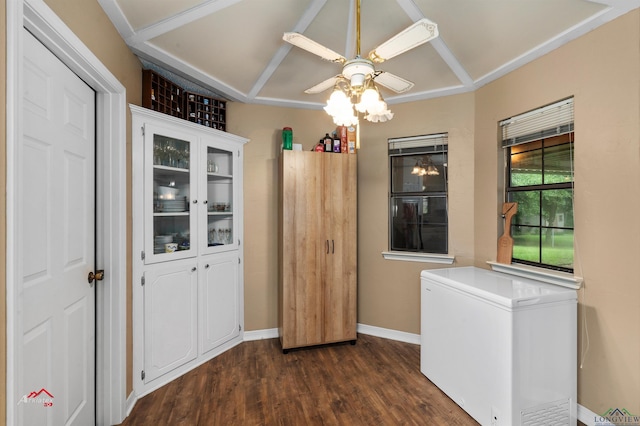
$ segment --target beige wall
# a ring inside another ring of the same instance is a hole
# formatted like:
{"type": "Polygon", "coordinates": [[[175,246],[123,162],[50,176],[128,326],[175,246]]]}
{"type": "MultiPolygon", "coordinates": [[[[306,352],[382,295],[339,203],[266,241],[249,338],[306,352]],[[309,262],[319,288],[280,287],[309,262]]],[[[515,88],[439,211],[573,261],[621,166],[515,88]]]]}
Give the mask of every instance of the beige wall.
{"type": "MultiPolygon", "coordinates": [[[[450,252],[456,256],[456,266],[475,264],[484,268],[486,260],[494,260],[500,223],[498,208],[501,200],[500,153],[497,141],[496,121],[571,95],[576,97],[576,216],[577,274],[585,276],[585,289],[580,291],[580,346],[586,347],[588,331],[589,347],[580,359],[583,365],[579,372],[579,403],[599,414],[610,407],[623,407],[640,414],[640,289],[630,267],[640,256],[640,226],[635,219],[640,203],[636,186],[640,176],[640,48],[640,13],[636,10],[470,94],[390,106],[397,116],[386,124],[363,124],[361,148],[358,154],[359,217],[359,323],[419,334],[419,271],[439,265],[384,260],[380,253],[387,248],[387,193],[388,189],[387,138],[441,132],[449,132],[449,166],[450,252]]],[[[308,150],[334,125],[323,112],[230,103],[228,131],[250,138],[245,154],[245,328],[250,331],[277,327],[277,275],[276,162],[282,126],[294,128],[294,140],[308,150]]],[[[50,6],[127,88],[128,102],[140,105],[140,64],[129,51],[95,0],[46,0],[50,6]]],[[[5,86],[0,87],[0,186],[5,186],[6,150],[4,122],[5,86]]],[[[4,418],[5,364],[4,314],[0,319],[0,418],[4,418]]],[[[4,270],[6,238],[4,225],[0,230],[0,270],[4,270]]],[[[130,296],[129,292],[127,365],[132,366],[130,296]]],[[[3,31],[0,76],[6,81],[3,31]]],[[[0,273],[0,303],[4,304],[5,276],[0,273]]],[[[127,394],[132,390],[131,370],[127,372],[127,394]]],[[[0,14],[3,23],[6,0],[2,0],[0,14]]],[[[0,212],[5,210],[5,196],[0,197],[0,212]]],[[[130,188],[130,155],[127,167],[127,181],[130,188]]]]}
{"type": "Polygon", "coordinates": [[[294,143],[302,144],[304,150],[310,150],[325,134],[334,128],[330,119],[324,112],[318,111],[229,103],[227,131],[249,138],[250,142],[245,146],[244,181],[244,205],[245,209],[244,230],[245,330],[277,328],[277,259],[278,253],[277,240],[277,161],[283,127],[293,127],[294,143]]]}
{"type": "Polygon", "coordinates": [[[496,154],[496,124],[499,120],[569,96],[575,96],[575,215],[576,275],[584,277],[584,287],[579,293],[579,361],[582,365],[578,372],[578,402],[599,415],[611,407],[627,408],[632,414],[640,414],[640,290],[635,265],[640,257],[640,223],[637,218],[640,210],[640,142],[640,13],[636,10],[476,91],[475,159],[475,264],[484,267],[485,261],[495,259],[498,230],[498,204],[502,202],[499,174],[501,165],[496,154]]]}

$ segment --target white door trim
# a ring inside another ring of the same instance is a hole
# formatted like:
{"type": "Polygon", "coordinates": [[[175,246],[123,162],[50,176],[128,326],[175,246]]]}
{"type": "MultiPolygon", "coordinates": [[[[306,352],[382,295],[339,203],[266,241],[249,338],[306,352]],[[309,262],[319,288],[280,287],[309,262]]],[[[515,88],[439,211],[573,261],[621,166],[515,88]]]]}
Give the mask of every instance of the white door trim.
{"type": "Polygon", "coordinates": [[[6,424],[15,424],[16,405],[21,395],[16,395],[15,379],[17,342],[20,337],[20,318],[16,309],[18,296],[15,285],[23,267],[19,262],[20,244],[16,237],[21,220],[17,212],[21,187],[19,166],[21,155],[18,143],[22,134],[22,87],[21,75],[23,54],[22,27],[27,28],[66,65],[96,91],[96,155],[99,160],[96,172],[97,192],[97,267],[106,270],[108,275],[97,287],[97,303],[96,320],[98,329],[96,357],[97,387],[96,403],[98,424],[118,424],[124,419],[126,412],[126,251],[126,89],[84,44],[42,0],[19,0],[6,2],[7,54],[7,111],[6,115],[7,183],[6,309],[7,321],[7,349],[6,424]]]}

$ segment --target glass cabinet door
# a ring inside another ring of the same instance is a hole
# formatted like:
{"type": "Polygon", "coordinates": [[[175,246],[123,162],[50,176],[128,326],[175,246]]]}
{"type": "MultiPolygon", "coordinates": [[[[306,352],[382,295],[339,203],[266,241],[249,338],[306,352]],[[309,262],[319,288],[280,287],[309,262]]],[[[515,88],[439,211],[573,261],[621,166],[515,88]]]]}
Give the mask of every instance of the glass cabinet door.
{"type": "Polygon", "coordinates": [[[237,166],[237,157],[234,153],[233,148],[217,144],[215,146],[207,145],[203,147],[203,157],[200,163],[202,168],[206,171],[204,184],[206,189],[206,214],[201,222],[202,236],[203,240],[201,244],[203,253],[213,253],[238,248],[238,239],[234,217],[235,210],[236,190],[234,183],[234,176],[237,166]]]}
{"type": "Polygon", "coordinates": [[[196,211],[198,204],[195,181],[196,151],[196,138],[180,133],[148,125],[145,128],[145,189],[144,193],[145,223],[145,263],[151,263],[195,256],[197,247],[195,240],[196,211]]]}

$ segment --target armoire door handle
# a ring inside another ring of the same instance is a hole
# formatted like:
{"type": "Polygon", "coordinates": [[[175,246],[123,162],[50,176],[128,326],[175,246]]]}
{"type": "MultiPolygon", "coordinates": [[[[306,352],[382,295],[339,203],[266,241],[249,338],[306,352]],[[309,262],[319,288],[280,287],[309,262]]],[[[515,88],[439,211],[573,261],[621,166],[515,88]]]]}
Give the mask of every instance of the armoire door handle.
{"type": "Polygon", "coordinates": [[[334,245],[334,241],[333,239],[331,244],[332,244],[331,248],[332,246],[331,251],[333,255],[334,253],[334,247],[335,249],[334,245]]]}
{"type": "Polygon", "coordinates": [[[326,254],[329,254],[329,240],[326,240],[326,254]]]}

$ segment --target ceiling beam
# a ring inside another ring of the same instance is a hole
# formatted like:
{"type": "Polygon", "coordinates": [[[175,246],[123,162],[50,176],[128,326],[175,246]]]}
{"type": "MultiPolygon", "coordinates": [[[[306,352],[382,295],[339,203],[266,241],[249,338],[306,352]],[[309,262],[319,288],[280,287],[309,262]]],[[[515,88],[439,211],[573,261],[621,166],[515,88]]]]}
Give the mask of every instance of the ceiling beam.
{"type": "MultiPolygon", "coordinates": [[[[475,85],[472,78],[466,70],[447,46],[442,37],[442,32],[436,39],[430,41],[431,46],[432,46],[460,81],[464,87],[471,88],[475,85]]],[[[413,22],[417,22],[419,19],[427,18],[413,0],[397,0],[397,3],[413,22]]]]}
{"type": "Polygon", "coordinates": [[[241,0],[208,0],[198,5],[174,15],[168,18],[150,25],[136,32],[125,40],[128,45],[135,46],[188,24],[240,2],[241,0]]]}
{"type": "MultiPolygon", "coordinates": [[[[281,47],[277,50],[256,81],[247,95],[247,99],[254,99],[272,75],[291,49],[292,45],[288,43],[282,43],[281,47]]],[[[324,6],[327,0],[313,0],[309,6],[305,11],[292,30],[292,32],[304,33],[304,32],[313,21],[317,15],[324,6]]]]}

